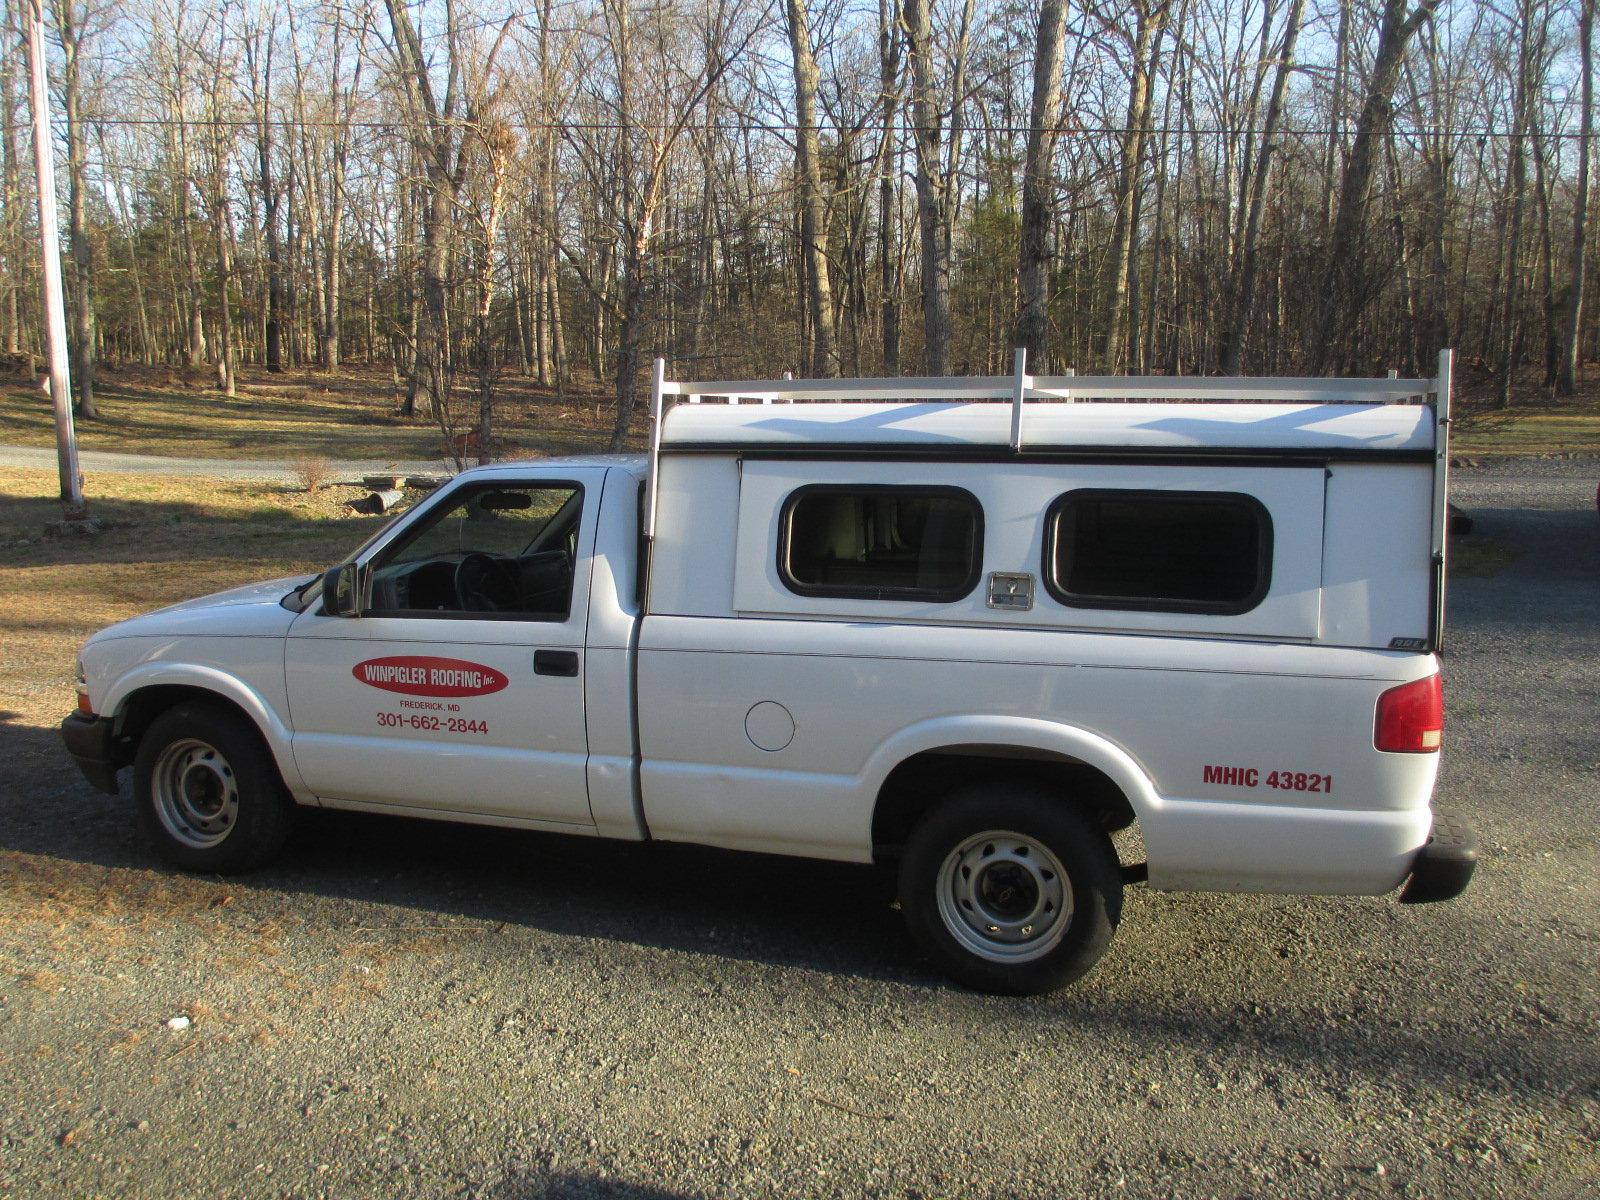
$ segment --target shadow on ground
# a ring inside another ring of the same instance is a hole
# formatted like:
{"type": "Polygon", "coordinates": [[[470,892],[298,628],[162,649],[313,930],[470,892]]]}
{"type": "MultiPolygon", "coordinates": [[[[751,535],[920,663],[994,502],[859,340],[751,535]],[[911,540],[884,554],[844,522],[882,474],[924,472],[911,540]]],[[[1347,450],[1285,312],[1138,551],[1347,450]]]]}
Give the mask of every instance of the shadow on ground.
{"type": "Polygon", "coordinates": [[[687,1200],[693,1194],[647,1184],[642,1184],[567,1172],[539,1170],[513,1173],[507,1179],[473,1194],[483,1200],[687,1200]]]}
{"type": "MultiPolygon", "coordinates": [[[[1503,1094],[1521,1090],[1555,1098],[1600,1094],[1600,1052],[1579,1052],[1533,1025],[1524,1033],[1478,1024],[1478,1014],[1448,1012],[1423,1022],[1407,1011],[1274,1008],[1242,1002],[1231,981],[1186,977],[1182,952],[1143,956],[1143,964],[1118,968],[1116,956],[1076,989],[1039,1000],[990,999],[942,987],[904,938],[888,874],[878,869],[656,843],[643,845],[357,814],[305,811],[296,838],[277,866],[228,882],[229,891],[311,896],[528,928],[563,937],[593,939],[812,971],[841,979],[908,985],[899,1002],[908,1010],[969,1012],[973,1005],[1028,1021],[1064,1040],[1112,1037],[1143,1045],[1172,1045],[1201,1059],[1216,1053],[1245,1053],[1264,1070],[1349,1069],[1370,1077],[1503,1094]]],[[[0,851],[39,857],[57,876],[77,870],[93,877],[91,888],[118,888],[116,870],[160,872],[154,856],[135,838],[126,781],[120,798],[95,793],[78,779],[52,731],[25,725],[0,712],[0,761],[39,763],[30,782],[0,792],[0,851]]],[[[1213,907],[1207,937],[1238,944],[1240,955],[1259,952],[1264,907],[1295,905],[1298,921],[1333,924],[1379,901],[1242,898],[1213,907]]],[[[1181,912],[1164,900],[1135,896],[1129,907],[1142,939],[1192,936],[1181,912]]],[[[666,1198],[666,1193],[590,1179],[575,1194],[666,1198]]],[[[508,1195],[565,1195],[567,1184],[537,1170],[508,1195]]],[[[1321,991],[1337,998],[1370,963],[1352,962],[1321,991]]],[[[699,977],[704,970],[690,959],[681,968],[699,977]]]]}

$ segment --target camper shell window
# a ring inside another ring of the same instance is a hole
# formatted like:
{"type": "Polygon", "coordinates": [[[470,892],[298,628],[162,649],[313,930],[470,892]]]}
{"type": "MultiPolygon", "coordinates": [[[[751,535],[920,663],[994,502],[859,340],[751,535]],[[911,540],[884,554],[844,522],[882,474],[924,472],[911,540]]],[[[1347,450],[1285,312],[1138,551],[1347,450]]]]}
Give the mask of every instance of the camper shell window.
{"type": "Polygon", "coordinates": [[[969,595],[979,580],[982,551],[982,509],[975,496],[961,488],[944,487],[842,485],[808,485],[790,494],[781,510],[777,569],[786,588],[802,596],[952,602],[969,595]]]}
{"type": "Polygon", "coordinates": [[[1071,607],[1238,615],[1254,609],[1264,598],[1272,581],[1272,518],[1258,499],[1241,493],[1082,488],[1059,496],[1046,513],[1043,574],[1047,589],[1058,602],[1071,607]]]}

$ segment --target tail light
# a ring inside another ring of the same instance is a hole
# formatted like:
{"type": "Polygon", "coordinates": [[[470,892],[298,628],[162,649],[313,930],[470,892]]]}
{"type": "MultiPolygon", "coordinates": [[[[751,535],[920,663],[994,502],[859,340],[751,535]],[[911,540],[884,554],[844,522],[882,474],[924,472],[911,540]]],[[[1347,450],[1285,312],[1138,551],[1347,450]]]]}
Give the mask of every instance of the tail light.
{"type": "Polygon", "coordinates": [[[1381,694],[1377,702],[1374,741],[1379,751],[1407,753],[1437,752],[1441,746],[1443,721],[1443,701],[1441,675],[1437,674],[1390,689],[1381,694]]]}

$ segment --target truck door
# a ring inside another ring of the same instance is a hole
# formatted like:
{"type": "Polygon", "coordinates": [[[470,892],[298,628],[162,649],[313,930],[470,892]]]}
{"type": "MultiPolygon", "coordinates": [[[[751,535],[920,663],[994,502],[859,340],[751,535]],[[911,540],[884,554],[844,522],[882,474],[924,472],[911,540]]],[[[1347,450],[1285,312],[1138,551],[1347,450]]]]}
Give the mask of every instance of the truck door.
{"type": "Polygon", "coordinates": [[[357,807],[393,807],[591,827],[586,780],[587,742],[584,709],[584,648],[596,520],[605,468],[572,468],[555,477],[509,476],[468,481],[454,487],[360,563],[361,614],[327,617],[316,604],[292,625],[285,654],[296,764],[310,789],[327,800],[357,807]]]}

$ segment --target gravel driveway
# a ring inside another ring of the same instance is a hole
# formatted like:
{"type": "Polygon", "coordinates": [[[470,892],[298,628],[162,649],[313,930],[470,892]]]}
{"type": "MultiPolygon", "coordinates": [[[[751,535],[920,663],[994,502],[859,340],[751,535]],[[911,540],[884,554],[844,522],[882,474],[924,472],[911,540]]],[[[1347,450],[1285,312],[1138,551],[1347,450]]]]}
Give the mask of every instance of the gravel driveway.
{"type": "Polygon", "coordinates": [[[1475,887],[1457,903],[1404,909],[1389,899],[1304,899],[1131,893],[1116,946],[1076,990],[1029,1002],[984,997],[945,986],[906,945],[884,880],[868,870],[670,847],[630,847],[492,830],[314,813],[281,866],[241,881],[166,875],[133,840],[126,804],[84,786],[46,731],[0,716],[0,863],[0,1196],[613,1196],[1233,1196],[1600,1197],[1600,868],[1595,815],[1600,792],[1600,523],[1592,503],[1600,464],[1524,463],[1460,472],[1456,499],[1479,519],[1453,586],[1442,801],[1478,824],[1486,854],[1475,887]]]}

